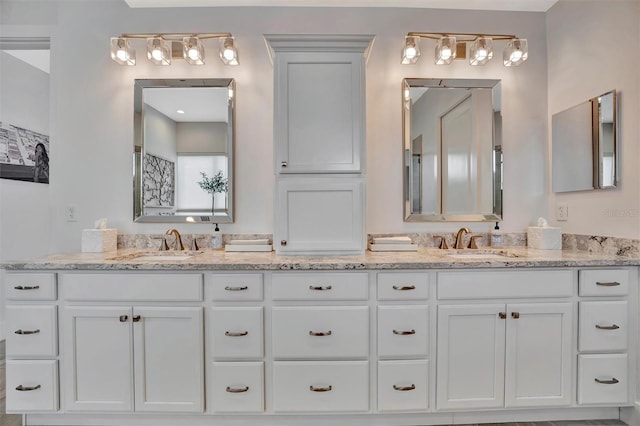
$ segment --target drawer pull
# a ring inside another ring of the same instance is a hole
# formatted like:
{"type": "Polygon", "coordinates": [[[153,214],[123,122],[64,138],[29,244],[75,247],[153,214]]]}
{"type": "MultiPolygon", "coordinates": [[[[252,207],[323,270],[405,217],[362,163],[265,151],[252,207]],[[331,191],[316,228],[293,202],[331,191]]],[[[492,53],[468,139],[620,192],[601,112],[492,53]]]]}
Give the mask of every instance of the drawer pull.
{"type": "Polygon", "coordinates": [[[400,291],[406,291],[415,290],[416,287],[414,285],[410,285],[400,286],[394,285],[391,287],[395,290],[400,291]]]}
{"type": "Polygon", "coordinates": [[[37,290],[41,287],[39,285],[31,286],[25,286],[19,285],[14,287],[15,290],[37,290]]]}
{"type": "Polygon", "coordinates": [[[330,336],[332,335],[332,331],[330,330],[326,332],[319,332],[309,331],[309,335],[312,336],[322,337],[323,336],[330,336]]]}
{"type": "Polygon", "coordinates": [[[595,328],[603,330],[616,330],[620,328],[619,326],[615,324],[608,326],[604,326],[597,324],[596,323],[595,328]]]}
{"type": "Polygon", "coordinates": [[[611,287],[618,286],[621,284],[618,282],[612,281],[614,282],[596,282],[596,285],[601,286],[611,287]]]}
{"type": "Polygon", "coordinates": [[[309,288],[309,290],[316,291],[327,291],[332,289],[332,287],[331,285],[325,286],[316,286],[310,285],[309,288]]]}
{"type": "Polygon", "coordinates": [[[417,332],[413,329],[411,330],[395,330],[394,328],[393,333],[393,334],[398,335],[413,335],[417,332]]]}
{"type": "Polygon", "coordinates": [[[240,337],[245,336],[249,334],[248,331],[236,332],[225,331],[225,336],[232,337],[240,337]]]}
{"type": "Polygon", "coordinates": [[[20,330],[16,330],[14,333],[18,335],[31,335],[40,333],[40,331],[39,329],[33,330],[24,330],[18,329],[20,330]]]}
{"type": "Polygon", "coordinates": [[[416,389],[416,388],[415,384],[413,384],[409,386],[403,386],[393,385],[393,389],[397,391],[411,391],[416,389]]]}
{"type": "Polygon", "coordinates": [[[310,389],[311,391],[316,392],[328,392],[332,390],[332,386],[331,385],[324,387],[316,387],[312,385],[311,384],[310,389]]]}
{"type": "Polygon", "coordinates": [[[248,286],[226,286],[225,289],[227,291],[244,291],[248,290],[248,286]]]}
{"type": "Polygon", "coordinates": [[[122,315],[119,317],[119,321],[122,322],[127,322],[128,318],[128,316],[126,315],[122,315]]]}
{"type": "Polygon", "coordinates": [[[243,393],[248,391],[249,390],[249,386],[239,387],[233,387],[227,386],[226,388],[226,392],[231,393],[243,393]]]}
{"type": "Polygon", "coordinates": [[[26,386],[20,385],[16,387],[16,390],[19,391],[23,392],[26,391],[32,391],[37,390],[41,388],[41,385],[31,386],[26,386]]]}
{"type": "Polygon", "coordinates": [[[619,379],[618,381],[615,377],[611,377],[613,378],[609,380],[601,380],[597,378],[595,378],[595,382],[602,384],[615,384],[619,383],[619,379]]]}

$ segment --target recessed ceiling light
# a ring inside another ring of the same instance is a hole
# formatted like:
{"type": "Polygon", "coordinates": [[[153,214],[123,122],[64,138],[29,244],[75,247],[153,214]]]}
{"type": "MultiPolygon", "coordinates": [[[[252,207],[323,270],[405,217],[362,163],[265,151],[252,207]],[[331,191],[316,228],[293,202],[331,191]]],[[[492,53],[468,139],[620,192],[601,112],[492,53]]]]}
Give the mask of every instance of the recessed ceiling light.
{"type": "Polygon", "coordinates": [[[177,110],[176,112],[179,114],[183,114],[186,112],[183,110],[177,110]]]}

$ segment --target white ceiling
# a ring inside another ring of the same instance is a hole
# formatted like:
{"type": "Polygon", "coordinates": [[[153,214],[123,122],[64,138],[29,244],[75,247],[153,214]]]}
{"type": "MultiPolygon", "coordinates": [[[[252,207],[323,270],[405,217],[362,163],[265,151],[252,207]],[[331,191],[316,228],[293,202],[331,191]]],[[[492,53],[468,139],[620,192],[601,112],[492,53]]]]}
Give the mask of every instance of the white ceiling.
{"type": "Polygon", "coordinates": [[[545,12],[559,0],[125,0],[130,7],[209,7],[232,6],[286,6],[309,7],[395,7],[418,8],[456,9],[522,11],[545,12]]]}
{"type": "Polygon", "coordinates": [[[172,87],[170,88],[162,87],[160,88],[144,88],[143,93],[144,103],[151,106],[176,122],[227,122],[228,116],[228,97],[229,93],[227,87],[192,87],[186,88],[172,87]],[[177,110],[183,110],[184,114],[177,113],[177,110]]]}

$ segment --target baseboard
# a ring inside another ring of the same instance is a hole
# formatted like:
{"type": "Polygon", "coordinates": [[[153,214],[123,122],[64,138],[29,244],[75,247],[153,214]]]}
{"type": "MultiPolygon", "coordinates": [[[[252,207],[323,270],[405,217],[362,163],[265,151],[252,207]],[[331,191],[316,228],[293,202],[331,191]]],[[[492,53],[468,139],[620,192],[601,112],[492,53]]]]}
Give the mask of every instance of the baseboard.
{"type": "Polygon", "coordinates": [[[634,406],[621,408],[620,413],[620,419],[628,425],[640,425],[640,401],[636,401],[634,406]]]}

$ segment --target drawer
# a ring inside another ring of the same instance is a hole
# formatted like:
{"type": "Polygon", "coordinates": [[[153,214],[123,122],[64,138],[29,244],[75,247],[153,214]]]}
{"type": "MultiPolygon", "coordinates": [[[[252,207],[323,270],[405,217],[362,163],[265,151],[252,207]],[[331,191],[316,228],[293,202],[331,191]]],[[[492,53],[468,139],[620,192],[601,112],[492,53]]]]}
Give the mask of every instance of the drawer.
{"type": "Polygon", "coordinates": [[[623,351],[627,349],[628,343],[628,302],[624,301],[596,301],[592,302],[579,302],[579,351],[623,351]]]}
{"type": "Polygon", "coordinates": [[[341,358],[367,358],[369,353],[369,307],[274,307],[272,313],[272,349],[273,357],[277,359],[290,358],[316,359],[341,358]]]}
{"type": "Polygon", "coordinates": [[[427,411],[429,406],[428,399],[429,391],[428,370],[428,360],[413,360],[411,361],[379,361],[378,366],[378,411],[427,411]]]}
{"type": "Polygon", "coordinates": [[[25,356],[56,356],[58,352],[57,341],[58,343],[57,326],[57,307],[42,305],[37,306],[21,305],[8,305],[6,308],[7,338],[6,355],[10,357],[25,356]]]}
{"type": "Polygon", "coordinates": [[[618,404],[623,405],[628,403],[628,363],[626,354],[617,354],[597,355],[578,355],[578,404],[618,404]]]}
{"type": "Polygon", "coordinates": [[[428,356],[429,336],[428,308],[425,306],[383,306],[378,308],[378,355],[381,357],[424,357],[428,356]]]}
{"type": "Polygon", "coordinates": [[[263,307],[214,307],[211,311],[208,333],[212,343],[212,354],[215,359],[236,358],[261,358],[263,354],[263,307]]]}
{"type": "Polygon", "coordinates": [[[429,275],[426,273],[411,273],[407,272],[391,273],[381,272],[377,274],[377,288],[378,300],[424,300],[428,298],[429,284],[429,275]]]}
{"type": "Polygon", "coordinates": [[[6,273],[5,277],[6,281],[6,296],[8,300],[56,300],[57,298],[55,273],[6,273]]]}
{"type": "Polygon", "coordinates": [[[593,270],[579,270],[579,296],[623,296],[628,294],[629,276],[629,271],[622,269],[597,269],[593,270]]]}
{"type": "Polygon", "coordinates": [[[213,301],[259,301],[263,300],[263,274],[212,274],[211,279],[212,282],[210,296],[213,301]]]}
{"type": "Polygon", "coordinates": [[[295,362],[274,362],[273,369],[273,412],[364,412],[369,410],[369,369],[367,361],[305,362],[301,361],[295,362]]]}
{"type": "Polygon", "coordinates": [[[64,299],[72,301],[120,301],[128,303],[142,301],[161,301],[174,302],[203,301],[203,287],[201,274],[186,274],[167,273],[159,274],[87,273],[61,274],[60,279],[64,299]]]}
{"type": "Polygon", "coordinates": [[[255,413],[264,411],[264,367],[262,362],[213,362],[211,369],[211,379],[207,385],[208,407],[212,412],[221,413],[255,413]]]}
{"type": "Polygon", "coordinates": [[[551,270],[537,271],[528,271],[456,272],[438,272],[437,290],[439,299],[486,299],[532,297],[570,297],[573,293],[573,272],[569,270],[551,270]]]}
{"type": "Polygon", "coordinates": [[[364,300],[368,299],[368,273],[321,273],[274,273],[272,276],[272,294],[273,300],[364,300]]]}
{"type": "Polygon", "coordinates": [[[36,361],[18,361],[8,360],[6,364],[6,405],[8,413],[14,412],[21,413],[48,411],[58,411],[59,407],[58,386],[58,366],[56,360],[36,361]]]}

